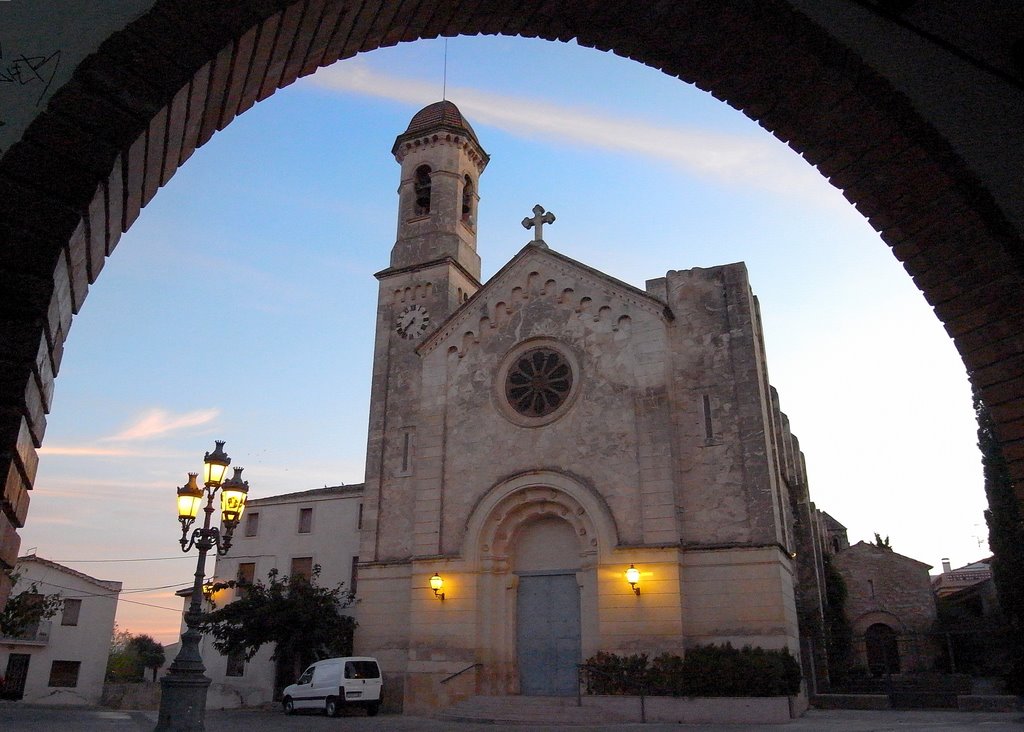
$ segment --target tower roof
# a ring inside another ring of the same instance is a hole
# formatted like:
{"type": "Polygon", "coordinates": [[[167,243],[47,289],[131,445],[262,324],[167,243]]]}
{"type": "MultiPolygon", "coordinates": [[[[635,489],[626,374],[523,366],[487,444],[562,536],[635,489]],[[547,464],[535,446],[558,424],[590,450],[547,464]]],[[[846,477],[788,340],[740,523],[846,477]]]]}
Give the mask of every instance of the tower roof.
{"type": "Polygon", "coordinates": [[[422,109],[413,116],[406,131],[402,135],[420,134],[436,127],[448,127],[460,129],[470,136],[475,142],[479,143],[475,133],[470,125],[456,105],[450,101],[445,100],[430,104],[422,109]]]}
{"type": "MultiPolygon", "coordinates": [[[[440,130],[462,135],[473,142],[482,154],[483,151],[475,132],[456,105],[450,101],[442,100],[431,104],[418,111],[412,118],[406,130],[397,137],[392,152],[396,154],[403,142],[409,141],[424,134],[440,130]]],[[[487,156],[484,152],[485,162],[487,156]]]]}

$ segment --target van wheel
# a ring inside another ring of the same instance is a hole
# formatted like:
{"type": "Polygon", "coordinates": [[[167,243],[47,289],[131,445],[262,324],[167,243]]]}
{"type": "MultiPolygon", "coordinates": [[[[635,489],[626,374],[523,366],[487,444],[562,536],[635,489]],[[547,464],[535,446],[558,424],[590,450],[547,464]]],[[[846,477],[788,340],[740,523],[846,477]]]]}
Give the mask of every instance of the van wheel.
{"type": "Polygon", "coordinates": [[[295,711],[293,701],[290,697],[285,697],[283,701],[283,709],[285,714],[292,715],[295,711]]]}
{"type": "Polygon", "coordinates": [[[367,715],[372,717],[378,715],[380,705],[379,702],[371,702],[367,707],[367,715]]]}
{"type": "Polygon", "coordinates": [[[326,702],[325,708],[325,712],[328,717],[335,717],[339,716],[341,710],[339,705],[337,699],[333,697],[329,697],[326,702]]]}

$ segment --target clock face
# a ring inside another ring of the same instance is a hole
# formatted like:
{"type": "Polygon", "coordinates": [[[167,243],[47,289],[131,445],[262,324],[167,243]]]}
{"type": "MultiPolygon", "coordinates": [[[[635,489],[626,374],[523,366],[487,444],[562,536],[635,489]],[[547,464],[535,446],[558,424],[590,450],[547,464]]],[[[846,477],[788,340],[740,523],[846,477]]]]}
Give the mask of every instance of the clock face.
{"type": "Polygon", "coordinates": [[[416,338],[424,334],[428,328],[430,323],[430,317],[425,308],[419,305],[412,305],[403,310],[396,320],[395,329],[398,334],[404,338],[411,339],[416,338]]]}

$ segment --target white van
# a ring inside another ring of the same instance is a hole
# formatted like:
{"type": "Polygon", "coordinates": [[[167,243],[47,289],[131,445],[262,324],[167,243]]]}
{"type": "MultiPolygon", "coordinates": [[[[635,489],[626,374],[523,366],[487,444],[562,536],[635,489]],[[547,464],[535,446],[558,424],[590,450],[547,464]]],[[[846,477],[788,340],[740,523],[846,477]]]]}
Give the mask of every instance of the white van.
{"type": "Polygon", "coordinates": [[[290,714],[299,709],[323,709],[328,716],[337,716],[346,705],[357,705],[365,707],[370,717],[378,713],[382,698],[382,677],[377,659],[370,657],[343,657],[317,661],[308,667],[296,682],[284,688],[282,702],[285,713],[290,714]]]}

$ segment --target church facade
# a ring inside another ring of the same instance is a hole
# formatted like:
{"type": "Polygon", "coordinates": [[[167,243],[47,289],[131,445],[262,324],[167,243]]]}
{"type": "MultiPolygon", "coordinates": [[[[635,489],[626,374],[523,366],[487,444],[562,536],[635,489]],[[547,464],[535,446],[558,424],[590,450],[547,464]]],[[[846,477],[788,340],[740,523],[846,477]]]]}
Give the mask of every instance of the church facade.
{"type": "Polygon", "coordinates": [[[669,272],[638,289],[548,248],[540,227],[554,218],[535,208],[534,239],[486,283],[481,283],[476,226],[478,191],[488,157],[470,125],[452,102],[438,102],[418,112],[391,151],[401,167],[397,237],[388,267],[377,274],[379,290],[359,565],[357,652],[378,656],[389,677],[388,703],[413,711],[442,706],[470,694],[575,694],[577,664],[598,651],[656,654],[713,642],[787,649],[800,656],[797,604],[820,611],[820,594],[812,587],[797,595],[797,575],[816,576],[803,457],[768,379],[758,306],[742,263],[669,272]]]}

